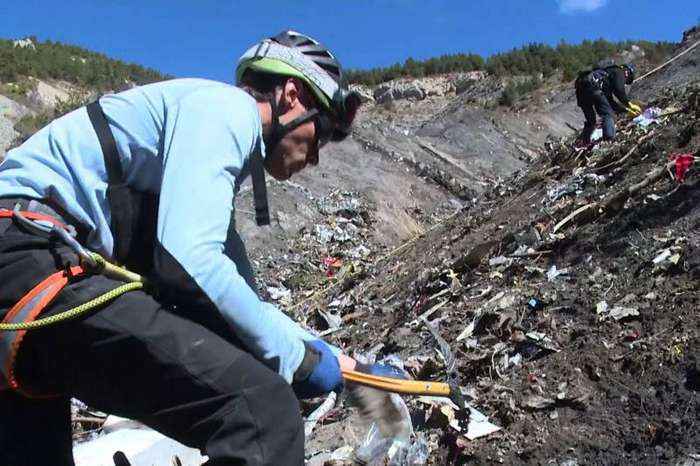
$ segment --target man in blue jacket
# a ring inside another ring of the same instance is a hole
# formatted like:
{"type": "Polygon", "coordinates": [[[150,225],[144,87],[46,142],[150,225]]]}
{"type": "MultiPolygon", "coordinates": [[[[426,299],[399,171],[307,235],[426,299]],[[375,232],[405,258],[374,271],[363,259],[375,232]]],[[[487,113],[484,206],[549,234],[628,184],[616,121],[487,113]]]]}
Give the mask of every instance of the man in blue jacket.
{"type": "Polygon", "coordinates": [[[178,441],[200,449],[209,457],[208,465],[294,465],[303,464],[303,430],[297,399],[342,389],[341,368],[354,369],[356,362],[304,330],[277,308],[260,300],[253,288],[253,274],[234,225],[234,198],[244,178],[252,176],[259,223],[267,223],[265,171],[281,181],[318,160],[321,146],[348,136],[360,100],[347,89],[340,65],[331,52],[308,36],[290,30],[250,47],[237,66],[237,86],[199,79],[179,79],[148,85],[101,98],[97,102],[59,118],[8,154],[0,169],[0,233],[0,319],[30,321],[40,316],[9,312],[37,284],[53,273],[62,274],[68,284],[41,313],[43,317],[77,306],[121,284],[103,275],[70,275],[79,259],[72,249],[23,225],[12,212],[73,226],[75,238],[86,247],[148,276],[153,290],[127,293],[86,317],[26,333],[0,332],[0,465],[72,465],[69,398],[73,396],[101,410],[140,420],[178,441]]]}

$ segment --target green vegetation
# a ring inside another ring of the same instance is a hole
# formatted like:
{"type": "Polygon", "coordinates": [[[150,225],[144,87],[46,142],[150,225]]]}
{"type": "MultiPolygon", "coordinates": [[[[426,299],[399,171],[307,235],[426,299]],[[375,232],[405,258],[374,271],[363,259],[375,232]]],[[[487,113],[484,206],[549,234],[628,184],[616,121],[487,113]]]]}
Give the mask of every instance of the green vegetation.
{"type": "Polygon", "coordinates": [[[471,71],[484,69],[485,63],[481,56],[473,54],[457,54],[453,55],[446,55],[421,61],[417,61],[409,57],[403,65],[398,63],[388,67],[365,70],[348,70],[347,74],[349,82],[369,85],[374,85],[400,77],[412,77],[417,78],[425,76],[455,72],[471,71]]]}
{"type": "Polygon", "coordinates": [[[516,82],[512,82],[506,85],[499,98],[498,103],[500,105],[512,107],[520,97],[526,95],[542,86],[543,80],[538,77],[532,77],[527,79],[516,82]]]}
{"type": "Polygon", "coordinates": [[[25,99],[27,94],[31,92],[35,88],[35,83],[29,80],[24,79],[17,82],[5,83],[0,83],[0,94],[4,95],[12,99],[17,100],[21,100],[25,99]]]}
{"type": "Polygon", "coordinates": [[[59,79],[84,87],[89,87],[98,91],[121,90],[131,83],[144,84],[169,78],[156,71],[134,64],[111,59],[104,55],[81,48],[50,41],[40,42],[31,37],[34,47],[17,47],[12,40],[0,39],[0,82],[12,82],[21,81],[28,76],[43,79],[59,79]]]}
{"type": "Polygon", "coordinates": [[[572,80],[579,71],[596,65],[599,61],[612,56],[635,45],[643,49],[646,55],[646,59],[653,63],[659,62],[673,50],[674,44],[666,42],[635,41],[611,42],[601,39],[593,41],[584,41],[580,44],[573,45],[562,42],[555,47],[543,44],[532,44],[507,52],[494,55],[485,60],[480,55],[470,54],[445,55],[420,62],[409,57],[402,65],[398,63],[388,67],[365,70],[348,70],[348,78],[350,82],[368,85],[374,85],[400,77],[419,77],[452,72],[464,72],[478,70],[486,70],[489,74],[498,76],[537,75],[541,73],[545,79],[552,75],[558,70],[562,72],[564,81],[572,80]]]}
{"type": "Polygon", "coordinates": [[[16,123],[14,128],[19,134],[13,144],[15,146],[21,144],[37,131],[47,125],[53,120],[69,112],[86,104],[86,96],[79,94],[71,94],[66,100],[58,101],[53,109],[46,110],[35,114],[27,114],[16,123]]]}

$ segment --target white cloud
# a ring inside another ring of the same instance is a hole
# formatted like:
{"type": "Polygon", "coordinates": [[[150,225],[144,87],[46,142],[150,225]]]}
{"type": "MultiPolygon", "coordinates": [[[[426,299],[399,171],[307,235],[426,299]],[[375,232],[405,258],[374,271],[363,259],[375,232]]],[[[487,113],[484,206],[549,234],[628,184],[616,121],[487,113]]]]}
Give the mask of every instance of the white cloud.
{"type": "Polygon", "coordinates": [[[559,5],[560,12],[567,14],[570,14],[578,12],[590,12],[598,9],[604,6],[609,0],[556,0],[559,5]]]}

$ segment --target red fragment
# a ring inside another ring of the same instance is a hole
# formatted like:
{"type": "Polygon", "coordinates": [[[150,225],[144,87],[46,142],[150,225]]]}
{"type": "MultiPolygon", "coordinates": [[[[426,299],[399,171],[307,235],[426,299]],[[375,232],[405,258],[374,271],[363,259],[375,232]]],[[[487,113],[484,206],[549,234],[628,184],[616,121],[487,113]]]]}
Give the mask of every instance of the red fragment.
{"type": "Polygon", "coordinates": [[[675,177],[677,182],[680,183],[684,182],[685,175],[688,169],[692,166],[694,162],[694,158],[692,154],[676,154],[669,157],[671,160],[675,161],[675,177]]]}
{"type": "Polygon", "coordinates": [[[326,268],[326,275],[330,278],[334,276],[335,270],[341,268],[343,264],[342,259],[328,256],[321,261],[326,268]]]}
{"type": "Polygon", "coordinates": [[[415,313],[419,313],[423,307],[424,307],[428,300],[428,296],[426,294],[422,294],[416,302],[415,301],[414,308],[415,313]]]}

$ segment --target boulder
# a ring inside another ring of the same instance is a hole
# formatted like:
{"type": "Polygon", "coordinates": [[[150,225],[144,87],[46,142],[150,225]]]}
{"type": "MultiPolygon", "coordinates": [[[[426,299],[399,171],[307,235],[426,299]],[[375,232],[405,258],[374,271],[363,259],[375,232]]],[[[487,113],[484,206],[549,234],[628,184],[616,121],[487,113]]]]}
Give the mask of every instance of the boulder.
{"type": "Polygon", "coordinates": [[[634,62],[639,59],[644,57],[645,53],[643,49],[636,45],[632,45],[629,50],[622,51],[620,54],[620,63],[627,63],[634,62]]]}
{"type": "Polygon", "coordinates": [[[357,84],[350,84],[350,89],[358,93],[363,104],[369,103],[373,103],[375,100],[372,91],[369,87],[363,85],[357,84]]]}
{"type": "Polygon", "coordinates": [[[381,85],[375,89],[373,94],[374,98],[377,103],[384,103],[396,100],[406,99],[417,100],[424,100],[428,94],[421,84],[413,81],[392,81],[381,85]]]}
{"type": "Polygon", "coordinates": [[[0,95],[0,161],[2,161],[6,152],[18,135],[14,128],[15,123],[25,115],[28,111],[26,108],[14,101],[4,96],[0,95]]]}
{"type": "Polygon", "coordinates": [[[31,38],[27,38],[23,39],[13,40],[13,46],[15,47],[24,48],[28,48],[36,51],[36,47],[34,43],[31,38]]]}
{"type": "Polygon", "coordinates": [[[34,89],[29,92],[27,96],[31,102],[41,107],[48,108],[53,108],[61,101],[65,101],[69,99],[70,95],[66,90],[50,85],[40,80],[35,80],[36,85],[34,89]]]}

